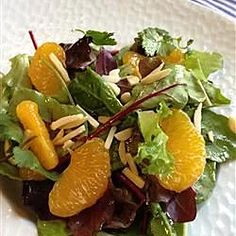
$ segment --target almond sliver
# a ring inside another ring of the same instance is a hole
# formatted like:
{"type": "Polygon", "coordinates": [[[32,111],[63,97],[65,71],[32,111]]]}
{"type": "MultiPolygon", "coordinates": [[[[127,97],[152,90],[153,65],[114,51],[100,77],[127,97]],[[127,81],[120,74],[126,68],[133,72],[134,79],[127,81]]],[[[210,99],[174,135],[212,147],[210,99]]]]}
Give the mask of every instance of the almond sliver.
{"type": "Polygon", "coordinates": [[[109,116],[98,116],[98,121],[103,124],[107,122],[110,118],[109,116]]]}
{"type": "Polygon", "coordinates": [[[80,122],[80,124],[84,123],[86,120],[86,119],[83,114],[78,114],[76,115],[72,115],[63,117],[53,122],[52,122],[50,126],[52,130],[55,130],[62,127],[67,125],[70,124],[70,123],[75,121],[80,122]]]}
{"type": "Polygon", "coordinates": [[[129,138],[131,137],[132,133],[132,128],[129,128],[125,129],[115,134],[115,138],[120,141],[125,141],[129,138]]]}
{"type": "Polygon", "coordinates": [[[141,80],[141,83],[144,84],[150,84],[157,81],[162,79],[168,76],[172,70],[170,69],[165,69],[161,71],[157,71],[154,73],[151,72],[151,73],[141,80]]]}
{"type": "Polygon", "coordinates": [[[126,153],[125,142],[123,141],[121,141],[119,145],[118,151],[121,162],[122,162],[125,166],[127,162],[126,153]]]}
{"type": "Polygon", "coordinates": [[[67,72],[62,63],[57,57],[54,53],[50,53],[49,55],[49,59],[50,59],[54,66],[61,76],[66,83],[70,82],[70,79],[67,72]]]}
{"type": "Polygon", "coordinates": [[[201,128],[202,112],[202,103],[199,103],[199,104],[194,113],[194,119],[193,117],[194,123],[193,121],[194,125],[200,134],[201,132],[201,128]]]}
{"type": "Polygon", "coordinates": [[[86,130],[84,125],[83,125],[78,128],[70,132],[63,137],[59,139],[57,139],[54,143],[54,145],[61,145],[65,143],[66,141],[71,139],[79,135],[84,132],[86,131],[84,130],[86,130]]]}
{"type": "Polygon", "coordinates": [[[135,185],[141,189],[144,187],[145,183],[143,179],[132,172],[129,168],[125,168],[122,172],[126,177],[132,181],[135,185]]]}
{"type": "Polygon", "coordinates": [[[138,175],[138,170],[133,158],[130,153],[126,153],[126,158],[130,169],[134,174],[138,175]]]}
{"type": "Polygon", "coordinates": [[[53,140],[52,141],[54,145],[57,141],[57,140],[61,139],[64,135],[64,131],[62,128],[57,134],[53,140]]]}
{"type": "Polygon", "coordinates": [[[115,127],[117,126],[113,126],[113,128],[112,126],[109,132],[104,145],[106,149],[110,149],[110,147],[112,143],[114,136],[115,133],[117,128],[115,127]]]}

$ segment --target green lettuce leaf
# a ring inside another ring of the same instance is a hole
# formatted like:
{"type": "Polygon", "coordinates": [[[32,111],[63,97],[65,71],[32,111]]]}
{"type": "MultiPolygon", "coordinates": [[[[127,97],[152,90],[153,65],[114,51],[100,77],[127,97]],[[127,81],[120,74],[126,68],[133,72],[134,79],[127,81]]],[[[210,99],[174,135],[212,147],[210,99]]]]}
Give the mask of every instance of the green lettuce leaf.
{"type": "Polygon", "coordinates": [[[156,28],[151,28],[149,27],[138,33],[138,38],[135,40],[141,45],[144,50],[146,55],[149,56],[159,55],[164,56],[168,55],[172,50],[176,48],[176,47],[174,43],[174,39],[170,36],[168,32],[162,29],[156,28]]]}
{"type": "Polygon", "coordinates": [[[110,113],[114,114],[121,110],[122,106],[120,102],[116,97],[113,91],[97,73],[92,70],[93,69],[88,68],[87,70],[83,72],[77,73],[76,77],[69,86],[69,89],[72,95],[76,102],[80,105],[87,111],[91,113],[95,113],[99,114],[110,113]]]}
{"type": "Polygon", "coordinates": [[[203,173],[198,181],[193,186],[196,192],[196,200],[198,204],[203,202],[209,198],[215,186],[216,182],[216,166],[217,168],[216,162],[208,161],[205,166],[204,172],[203,173]]]}
{"type": "Polygon", "coordinates": [[[111,37],[115,34],[114,33],[102,32],[93,30],[89,30],[85,32],[85,35],[89,37],[92,37],[92,42],[96,45],[116,45],[117,43],[115,39],[111,37]]]}
{"type": "Polygon", "coordinates": [[[13,157],[11,157],[12,160],[15,164],[17,166],[20,168],[25,168],[36,171],[44,176],[49,179],[53,181],[55,181],[59,178],[59,174],[55,172],[52,172],[48,171],[42,167],[37,158],[32,152],[28,150],[24,150],[19,147],[14,147],[13,150],[13,157]]]}
{"type": "Polygon", "coordinates": [[[2,86],[0,88],[0,98],[1,96],[0,103],[0,113],[6,113],[8,109],[9,101],[12,97],[15,89],[17,87],[22,87],[31,88],[31,85],[30,80],[28,76],[28,69],[30,62],[30,58],[28,55],[24,54],[20,54],[10,59],[11,64],[11,68],[9,72],[5,75],[2,77],[0,81],[2,86]]]}
{"type": "MultiPolygon", "coordinates": [[[[132,99],[135,100],[139,99],[151,93],[162,89],[175,83],[185,83],[185,77],[189,74],[183,66],[179,65],[173,65],[167,67],[172,69],[171,73],[164,79],[148,85],[139,84],[134,87],[132,91],[132,99]]],[[[143,109],[144,108],[153,108],[157,107],[160,102],[164,100],[167,103],[169,103],[176,108],[184,108],[188,101],[188,95],[189,97],[187,90],[184,86],[178,86],[166,92],[163,95],[152,98],[142,104],[143,109]]]]}
{"type": "Polygon", "coordinates": [[[152,174],[161,176],[165,176],[171,173],[173,165],[173,157],[167,150],[167,145],[168,137],[162,130],[159,125],[159,118],[158,114],[152,111],[145,111],[141,112],[138,112],[138,121],[140,130],[144,138],[145,142],[140,144],[138,149],[138,153],[135,159],[136,163],[141,164],[145,161],[149,163],[141,168],[144,174],[152,174]]]}
{"type": "Polygon", "coordinates": [[[171,224],[168,217],[167,216],[163,211],[160,206],[159,203],[152,203],[151,206],[152,218],[149,224],[148,231],[148,236],[187,236],[187,225],[185,224],[171,224]]]}
{"type": "Polygon", "coordinates": [[[19,125],[19,123],[13,119],[10,115],[6,114],[2,113],[4,114],[0,114],[0,140],[4,141],[5,140],[13,140],[19,143],[21,143],[23,139],[23,132],[19,125]]]}
{"type": "Polygon", "coordinates": [[[211,106],[215,106],[226,105],[230,104],[230,99],[229,99],[222,94],[221,90],[212,83],[213,82],[207,81],[202,81],[202,84],[204,88],[211,103],[212,103],[211,106]]]}
{"type": "Polygon", "coordinates": [[[80,109],[77,107],[73,105],[60,104],[56,99],[46,96],[34,90],[25,88],[16,88],[15,92],[14,93],[14,97],[11,99],[9,107],[9,112],[12,116],[16,117],[16,107],[21,101],[25,100],[29,100],[33,101],[37,103],[39,107],[39,111],[41,116],[45,121],[50,122],[52,121],[68,115],[72,115],[81,113],[80,109]]]}
{"type": "Polygon", "coordinates": [[[59,220],[43,221],[38,219],[37,224],[38,235],[41,236],[69,236],[73,234],[68,230],[68,229],[65,221],[59,220]]]}
{"type": "Polygon", "coordinates": [[[213,52],[213,53],[206,52],[202,52],[193,50],[190,53],[186,55],[185,62],[185,67],[192,72],[195,77],[200,80],[204,80],[206,81],[208,77],[211,73],[215,72],[223,68],[223,57],[218,53],[213,52]]]}
{"type": "Polygon", "coordinates": [[[236,159],[236,134],[233,133],[230,129],[228,125],[228,118],[222,115],[221,115],[209,110],[203,110],[202,115],[202,133],[205,137],[206,141],[206,144],[207,158],[213,161],[220,163],[230,160],[236,159]],[[207,139],[207,135],[209,131],[212,131],[214,136],[214,142],[212,142],[208,140],[207,139]]]}
{"type": "Polygon", "coordinates": [[[0,175],[7,177],[14,180],[22,180],[20,176],[19,175],[19,169],[16,167],[7,162],[0,162],[0,175]]]}

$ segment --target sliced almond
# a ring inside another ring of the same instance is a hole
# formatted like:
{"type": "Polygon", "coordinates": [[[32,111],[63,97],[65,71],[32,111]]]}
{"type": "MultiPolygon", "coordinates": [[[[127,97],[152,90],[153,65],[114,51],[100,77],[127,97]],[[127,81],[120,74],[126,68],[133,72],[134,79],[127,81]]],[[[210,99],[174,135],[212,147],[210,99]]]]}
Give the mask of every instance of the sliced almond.
{"type": "Polygon", "coordinates": [[[214,141],[214,135],[213,131],[209,131],[208,133],[208,137],[211,142],[213,143],[214,141]]]}
{"type": "Polygon", "coordinates": [[[117,97],[119,95],[121,90],[120,91],[119,85],[118,87],[115,83],[109,82],[107,82],[107,83],[113,91],[117,97]]]}
{"type": "Polygon", "coordinates": [[[89,123],[95,128],[96,128],[100,125],[99,122],[86,112],[81,106],[77,105],[76,105],[85,115],[86,116],[89,123]]]}
{"type": "Polygon", "coordinates": [[[126,92],[122,94],[120,98],[121,102],[124,104],[125,104],[130,101],[131,97],[131,93],[130,92],[126,92]]]}
{"type": "Polygon", "coordinates": [[[54,145],[59,139],[61,139],[64,135],[64,131],[62,128],[57,134],[52,141],[54,145]]]}
{"type": "Polygon", "coordinates": [[[115,132],[116,132],[117,127],[115,126],[111,127],[111,128],[109,132],[104,145],[107,150],[109,150],[113,140],[115,132]]]}
{"type": "Polygon", "coordinates": [[[132,136],[132,128],[129,128],[125,129],[115,134],[115,138],[120,141],[125,141],[132,136]]]}
{"type": "Polygon", "coordinates": [[[79,135],[84,132],[86,131],[84,130],[86,130],[84,125],[81,126],[77,128],[78,129],[73,130],[67,134],[63,137],[59,139],[57,139],[54,143],[54,145],[63,145],[66,141],[71,139],[79,135]]]}
{"type": "Polygon", "coordinates": [[[136,76],[130,75],[131,76],[127,76],[126,78],[130,85],[133,86],[139,83],[140,82],[140,78],[136,76]]]}
{"type": "Polygon", "coordinates": [[[125,142],[123,141],[121,141],[119,145],[118,151],[121,162],[122,162],[125,166],[127,162],[126,153],[125,142]]]}
{"type": "Polygon", "coordinates": [[[103,75],[102,77],[106,82],[117,83],[121,80],[120,75],[119,77],[120,69],[115,69],[111,71],[110,71],[109,75],[103,75]]]}
{"type": "Polygon", "coordinates": [[[63,144],[63,148],[66,152],[67,150],[71,155],[73,151],[72,152],[72,148],[75,142],[72,141],[72,140],[68,140],[63,144]]]}
{"type": "Polygon", "coordinates": [[[4,143],[4,152],[5,156],[9,156],[10,147],[11,147],[9,140],[5,140],[4,143]]]}
{"type": "Polygon", "coordinates": [[[131,180],[135,185],[141,189],[144,187],[145,183],[143,179],[137,175],[132,172],[129,168],[125,168],[122,172],[125,176],[131,180]]]}
{"type": "Polygon", "coordinates": [[[77,122],[79,125],[76,126],[78,126],[84,123],[86,121],[86,117],[82,114],[78,114],[76,115],[72,115],[63,117],[53,122],[52,122],[50,126],[52,130],[57,130],[55,129],[62,128],[64,126],[66,126],[70,124],[71,123],[77,122]]]}
{"type": "Polygon", "coordinates": [[[111,117],[107,116],[98,116],[98,121],[103,124],[107,122],[111,117]]]}
{"type": "Polygon", "coordinates": [[[236,117],[230,116],[228,120],[228,124],[230,129],[233,133],[236,133],[236,117]]]}
{"type": "Polygon", "coordinates": [[[67,72],[62,63],[57,57],[54,53],[50,53],[49,56],[50,61],[52,62],[54,66],[61,76],[66,83],[70,82],[70,79],[67,72]]]}
{"type": "Polygon", "coordinates": [[[194,113],[194,116],[193,121],[195,122],[193,122],[195,126],[199,133],[201,133],[201,128],[202,112],[202,103],[199,103],[199,104],[194,113]]]}
{"type": "Polygon", "coordinates": [[[157,81],[162,79],[166,77],[170,74],[172,70],[170,69],[165,69],[161,71],[157,71],[154,73],[152,72],[140,81],[142,82],[140,83],[145,84],[150,84],[157,81]]]}
{"type": "Polygon", "coordinates": [[[134,174],[138,175],[139,174],[138,171],[137,167],[131,154],[130,153],[126,153],[126,158],[130,169],[134,174]]]}

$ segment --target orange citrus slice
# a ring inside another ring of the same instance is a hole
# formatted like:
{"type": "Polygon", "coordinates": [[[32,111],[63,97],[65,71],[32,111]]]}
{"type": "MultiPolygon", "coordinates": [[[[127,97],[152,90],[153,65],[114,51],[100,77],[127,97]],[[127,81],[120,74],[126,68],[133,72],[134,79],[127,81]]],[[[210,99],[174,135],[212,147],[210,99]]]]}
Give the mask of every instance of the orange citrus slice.
{"type": "Polygon", "coordinates": [[[80,212],[84,209],[89,207],[95,204],[98,199],[102,197],[107,188],[108,184],[108,180],[110,176],[110,159],[108,151],[104,148],[104,142],[99,138],[89,141],[74,151],[71,157],[71,163],[59,179],[55,184],[52,190],[49,195],[49,206],[51,213],[57,216],[64,217],[68,217],[76,214],[80,212]]]}
{"type": "Polygon", "coordinates": [[[202,136],[195,128],[193,124],[187,114],[180,110],[173,110],[173,114],[164,119],[161,123],[161,127],[168,137],[167,147],[169,151],[174,157],[174,165],[173,172],[168,176],[158,176],[161,185],[167,189],[175,191],[180,192],[186,189],[194,184],[198,179],[203,172],[205,165],[205,145],[204,140],[202,136]]]}
{"type": "Polygon", "coordinates": [[[56,43],[52,42],[47,42],[40,46],[36,51],[32,59],[32,61],[30,65],[28,73],[32,83],[37,90],[42,93],[49,96],[53,96],[58,94],[59,93],[63,90],[63,86],[62,82],[59,77],[57,70],[54,68],[53,64],[50,59],[49,56],[52,52],[64,65],[65,61],[65,53],[62,47],[56,43]]]}

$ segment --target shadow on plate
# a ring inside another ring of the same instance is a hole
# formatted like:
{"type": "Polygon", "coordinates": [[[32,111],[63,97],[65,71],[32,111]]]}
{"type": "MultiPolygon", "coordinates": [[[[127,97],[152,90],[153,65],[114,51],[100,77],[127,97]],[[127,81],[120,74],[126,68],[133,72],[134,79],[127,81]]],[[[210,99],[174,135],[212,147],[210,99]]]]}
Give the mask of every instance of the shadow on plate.
{"type": "Polygon", "coordinates": [[[5,198],[7,202],[9,202],[11,209],[15,214],[15,215],[33,222],[37,221],[32,211],[25,206],[24,207],[22,196],[22,183],[17,181],[14,181],[4,177],[0,177],[0,191],[2,192],[4,200],[5,198]]]}

